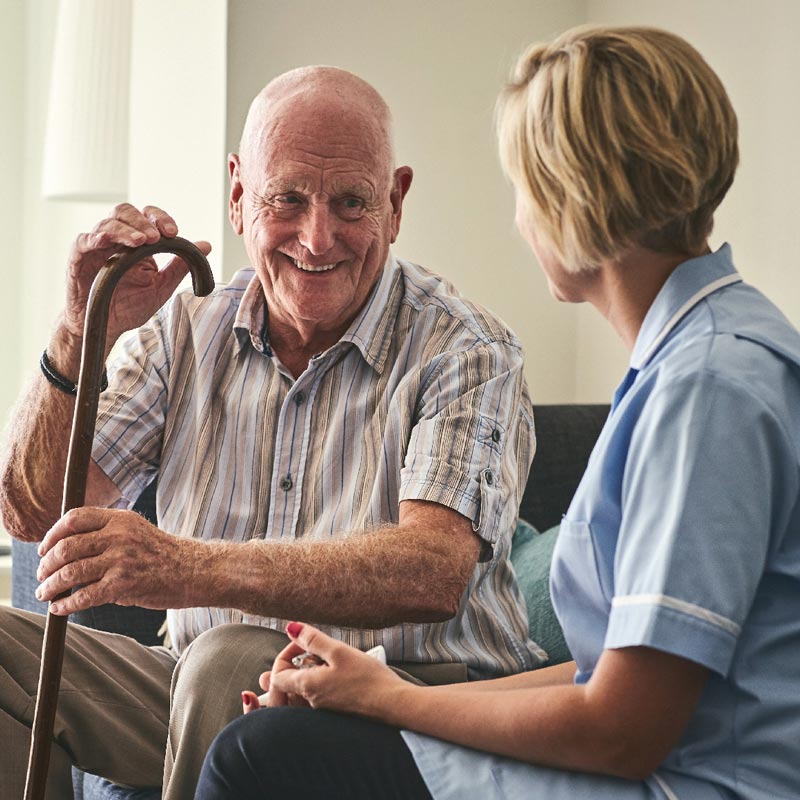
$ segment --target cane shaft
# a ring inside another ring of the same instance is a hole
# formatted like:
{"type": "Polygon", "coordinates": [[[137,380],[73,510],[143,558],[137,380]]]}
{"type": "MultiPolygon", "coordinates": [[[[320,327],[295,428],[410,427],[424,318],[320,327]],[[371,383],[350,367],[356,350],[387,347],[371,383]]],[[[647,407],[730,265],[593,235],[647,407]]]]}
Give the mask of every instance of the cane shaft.
{"type": "MultiPolygon", "coordinates": [[[[91,287],[85,321],[81,363],[74,416],[66,467],[62,507],[62,515],[71,509],[83,506],[95,427],[105,355],[107,324],[111,298],[118,282],[129,268],[156,253],[169,252],[181,256],[190,268],[195,295],[208,295],[214,287],[214,279],[205,256],[190,242],[176,237],[140,247],[112,257],[100,270],[91,287]]],[[[48,609],[43,644],[37,699],[34,717],[24,800],[43,800],[45,791],[65,646],[67,617],[52,614],[48,609]]]]}

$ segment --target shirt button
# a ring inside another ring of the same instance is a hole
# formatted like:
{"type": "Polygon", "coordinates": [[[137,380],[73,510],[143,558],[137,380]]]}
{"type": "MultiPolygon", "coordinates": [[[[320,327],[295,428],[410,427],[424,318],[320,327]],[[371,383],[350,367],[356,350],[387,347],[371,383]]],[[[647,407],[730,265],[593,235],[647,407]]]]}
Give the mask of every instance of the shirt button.
{"type": "Polygon", "coordinates": [[[502,437],[501,438],[501,433],[499,429],[494,429],[491,435],[492,441],[496,443],[499,443],[502,437]]]}
{"type": "Polygon", "coordinates": [[[282,490],[288,492],[293,486],[293,482],[291,477],[292,476],[288,475],[281,481],[280,486],[282,490]]]}
{"type": "Polygon", "coordinates": [[[301,390],[302,391],[298,391],[294,397],[295,404],[299,406],[305,402],[306,397],[305,393],[301,390]]]}
{"type": "Polygon", "coordinates": [[[488,469],[483,472],[485,483],[490,486],[494,484],[494,477],[491,471],[488,469]]]}

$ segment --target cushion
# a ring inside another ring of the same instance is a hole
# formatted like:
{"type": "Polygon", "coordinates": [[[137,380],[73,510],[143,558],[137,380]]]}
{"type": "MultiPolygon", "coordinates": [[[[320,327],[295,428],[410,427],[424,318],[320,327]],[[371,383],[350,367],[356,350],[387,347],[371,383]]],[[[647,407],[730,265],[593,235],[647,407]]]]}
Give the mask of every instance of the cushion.
{"type": "Polygon", "coordinates": [[[521,517],[517,522],[512,546],[511,561],[517,576],[519,586],[525,598],[529,620],[529,637],[546,651],[550,657],[545,665],[552,665],[572,660],[564,638],[560,624],[554,612],[550,598],[549,581],[550,564],[558,532],[558,525],[541,534],[521,517]]]}

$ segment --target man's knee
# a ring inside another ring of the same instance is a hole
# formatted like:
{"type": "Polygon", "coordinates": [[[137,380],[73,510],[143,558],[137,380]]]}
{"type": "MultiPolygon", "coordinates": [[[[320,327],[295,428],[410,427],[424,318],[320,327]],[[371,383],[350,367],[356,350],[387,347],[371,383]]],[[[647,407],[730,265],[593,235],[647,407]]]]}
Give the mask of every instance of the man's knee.
{"type": "Polygon", "coordinates": [[[285,636],[274,631],[244,624],[226,624],[211,629],[203,633],[192,642],[179,659],[172,681],[173,705],[190,697],[212,699],[226,706],[230,705],[241,711],[241,690],[248,689],[258,691],[257,679],[261,672],[270,668],[275,655],[288,641],[285,636]]]}
{"type": "Polygon", "coordinates": [[[191,643],[179,658],[172,680],[172,693],[189,691],[205,693],[213,690],[215,683],[229,674],[226,664],[229,659],[237,659],[233,647],[236,637],[237,625],[226,624],[204,632],[191,643]]]}

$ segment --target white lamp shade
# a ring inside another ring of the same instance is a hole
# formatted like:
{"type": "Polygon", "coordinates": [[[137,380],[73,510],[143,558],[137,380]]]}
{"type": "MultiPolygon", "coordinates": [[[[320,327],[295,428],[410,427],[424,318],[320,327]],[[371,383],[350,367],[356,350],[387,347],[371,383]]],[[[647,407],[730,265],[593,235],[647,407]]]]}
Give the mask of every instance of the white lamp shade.
{"type": "Polygon", "coordinates": [[[131,25],[131,0],[59,0],[45,142],[43,174],[43,194],[50,199],[113,201],[125,200],[127,194],[131,25]]]}

